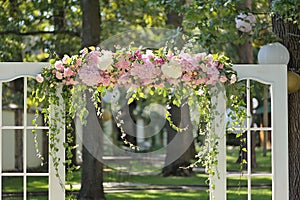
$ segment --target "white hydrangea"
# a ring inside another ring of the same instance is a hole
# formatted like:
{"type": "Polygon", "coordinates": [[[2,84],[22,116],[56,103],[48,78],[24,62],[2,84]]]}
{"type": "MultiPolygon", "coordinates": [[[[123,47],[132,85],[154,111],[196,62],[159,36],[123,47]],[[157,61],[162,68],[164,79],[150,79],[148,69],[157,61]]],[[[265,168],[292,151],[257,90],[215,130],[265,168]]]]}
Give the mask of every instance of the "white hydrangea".
{"type": "Polygon", "coordinates": [[[111,51],[103,50],[102,49],[101,54],[102,54],[99,59],[98,69],[103,70],[108,70],[111,66],[113,63],[113,53],[111,51]]]}
{"type": "Polygon", "coordinates": [[[175,59],[171,59],[169,63],[166,63],[162,65],[161,69],[163,73],[166,77],[175,79],[179,78],[182,74],[180,62],[179,64],[175,59]]]}

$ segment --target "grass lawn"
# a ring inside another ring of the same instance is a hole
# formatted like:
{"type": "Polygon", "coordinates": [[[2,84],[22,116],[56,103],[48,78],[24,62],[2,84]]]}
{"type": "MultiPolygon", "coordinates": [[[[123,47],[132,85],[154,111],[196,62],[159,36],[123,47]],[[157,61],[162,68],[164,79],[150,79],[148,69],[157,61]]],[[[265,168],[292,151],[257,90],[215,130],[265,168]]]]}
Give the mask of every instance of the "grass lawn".
{"type": "MultiPolygon", "coordinates": [[[[104,175],[104,182],[121,182],[140,183],[152,185],[181,186],[185,185],[194,186],[208,186],[205,182],[207,178],[207,174],[195,173],[189,177],[163,177],[159,175],[133,175],[126,173],[122,173],[112,170],[105,170],[104,175]]],[[[183,200],[190,199],[188,200],[208,199],[208,194],[206,190],[199,191],[191,190],[183,192],[151,190],[151,191],[144,190],[143,186],[137,187],[132,186],[132,188],[139,189],[131,192],[114,192],[106,194],[107,200],[137,200],[141,199],[146,200],[154,199],[159,200],[171,199],[174,200],[183,200]]],[[[246,177],[232,177],[227,179],[228,191],[228,199],[239,200],[247,199],[247,181],[246,177]]],[[[23,192],[23,181],[22,177],[3,177],[3,185],[2,192],[23,192]]],[[[28,183],[27,191],[47,191],[48,183],[47,177],[28,177],[27,183],[28,183]]],[[[257,158],[258,168],[254,170],[257,172],[270,172],[271,168],[271,157],[269,151],[267,157],[262,157],[262,153],[259,148],[257,151],[257,158]]],[[[259,200],[265,200],[272,199],[271,194],[272,192],[270,187],[268,188],[258,188],[252,189],[252,199],[259,200]]],[[[240,169],[240,165],[235,162],[237,158],[238,152],[236,148],[228,150],[227,163],[227,169],[235,169],[232,171],[237,171],[240,169]]],[[[271,177],[262,176],[264,177],[252,177],[252,185],[257,186],[271,186],[272,182],[271,177]]],[[[80,179],[80,172],[75,172],[72,184],[79,185],[80,179]]],[[[29,200],[46,200],[48,197],[28,197],[29,200]]],[[[2,198],[6,200],[20,200],[23,198],[11,197],[9,198],[2,198]]],[[[77,191],[79,188],[74,187],[77,191]]]]}

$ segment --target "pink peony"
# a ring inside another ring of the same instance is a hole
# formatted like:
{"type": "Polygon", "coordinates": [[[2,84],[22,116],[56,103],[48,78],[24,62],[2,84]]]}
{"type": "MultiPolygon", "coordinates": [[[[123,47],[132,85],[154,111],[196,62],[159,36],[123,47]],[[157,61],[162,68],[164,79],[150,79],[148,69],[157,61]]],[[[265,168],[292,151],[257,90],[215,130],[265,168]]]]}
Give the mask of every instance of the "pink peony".
{"type": "Polygon", "coordinates": [[[63,82],[67,85],[77,85],[78,83],[78,81],[76,81],[72,78],[69,79],[63,82]]]}
{"type": "Polygon", "coordinates": [[[152,61],[154,58],[155,57],[152,51],[150,50],[146,50],[146,53],[142,55],[142,59],[144,62],[145,63],[152,63],[152,61]]]}

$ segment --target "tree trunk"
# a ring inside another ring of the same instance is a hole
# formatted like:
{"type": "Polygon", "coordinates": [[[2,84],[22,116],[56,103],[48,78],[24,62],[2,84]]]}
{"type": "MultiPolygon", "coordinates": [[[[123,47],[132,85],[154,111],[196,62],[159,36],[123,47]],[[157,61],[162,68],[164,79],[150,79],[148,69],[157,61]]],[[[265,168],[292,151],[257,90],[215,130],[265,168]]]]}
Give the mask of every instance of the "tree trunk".
{"type": "MultiPolygon", "coordinates": [[[[19,171],[22,171],[24,166],[23,165],[23,130],[20,130],[16,129],[15,132],[15,169],[19,171]]],[[[14,98],[15,99],[11,99],[12,103],[16,104],[18,106],[17,107],[14,111],[14,115],[15,125],[18,126],[22,126],[23,124],[23,105],[22,100],[14,98]]],[[[19,94],[23,94],[23,85],[24,81],[23,77],[15,80],[14,79],[11,83],[11,93],[16,97],[24,97],[21,95],[17,95],[19,94]]],[[[9,3],[9,12],[11,17],[14,17],[19,15],[20,14],[20,10],[18,8],[18,1],[16,0],[10,0],[9,3]]],[[[15,55],[14,61],[22,61],[22,53],[20,52],[15,52],[16,57],[15,55]]]]}
{"type": "MultiPolygon", "coordinates": [[[[245,64],[252,64],[253,62],[253,48],[250,39],[245,39],[244,43],[239,45],[238,46],[238,53],[240,61],[240,63],[245,64]]],[[[255,133],[251,131],[251,168],[255,168],[257,167],[256,158],[256,150],[255,152],[256,146],[256,140],[255,133]]],[[[252,9],[251,2],[251,0],[247,0],[240,3],[239,7],[241,11],[250,10],[252,9]]],[[[247,155],[242,151],[240,150],[240,155],[247,155]]],[[[252,110],[252,105],[251,108],[251,113],[253,113],[252,110]]],[[[244,145],[248,145],[245,143],[241,144],[244,145]]],[[[246,147],[248,146],[243,146],[246,147]]]]}
{"type": "Polygon", "coordinates": [[[81,188],[79,194],[79,200],[105,200],[103,184],[103,165],[101,162],[103,154],[103,135],[99,120],[98,120],[93,103],[90,103],[92,95],[87,91],[86,96],[87,108],[89,112],[87,119],[87,124],[83,127],[82,156],[83,160],[82,167],[81,188]]]}
{"type": "MultiPolygon", "coordinates": [[[[65,9],[66,11],[65,5],[67,1],[55,0],[53,2],[53,9],[54,7],[53,14],[53,19],[54,29],[57,31],[63,31],[65,28],[66,24],[65,9]]],[[[64,48],[65,43],[61,43],[59,42],[55,44],[55,52],[61,59],[66,52],[64,52],[65,46],[64,48]]],[[[56,35],[54,36],[58,41],[62,39],[63,35],[56,35]]]]}
{"type": "MultiPolygon", "coordinates": [[[[288,95],[288,130],[289,152],[289,200],[296,200],[300,199],[300,150],[300,118],[300,106],[299,102],[300,98],[300,91],[288,95]]],[[[273,31],[276,35],[282,39],[282,43],[286,46],[289,51],[290,55],[290,60],[288,65],[288,69],[295,72],[300,72],[300,48],[299,41],[300,31],[298,27],[299,24],[285,23],[282,19],[278,19],[276,15],[272,20],[273,24],[273,31]]]]}
{"type": "Polygon", "coordinates": [[[186,169],[181,167],[186,167],[191,164],[191,160],[195,158],[195,154],[196,154],[193,135],[193,129],[190,118],[190,113],[189,106],[184,102],[180,109],[176,105],[171,105],[170,114],[171,114],[171,118],[174,124],[178,127],[183,128],[188,128],[181,133],[178,132],[171,127],[167,121],[167,130],[168,134],[167,139],[168,144],[167,145],[167,152],[165,161],[165,165],[162,171],[163,176],[168,176],[172,175],[179,176],[189,176],[191,172],[191,169],[186,169]]]}
{"type": "MultiPolygon", "coordinates": [[[[94,106],[90,99],[90,95],[87,91],[87,108],[90,114],[87,119],[87,125],[83,129],[83,136],[82,169],[81,188],[79,194],[79,200],[103,200],[105,199],[103,187],[103,165],[100,161],[102,156],[103,150],[103,142],[101,137],[102,133],[100,133],[101,129],[100,125],[95,114],[94,106]],[[97,147],[95,145],[95,141],[97,137],[99,139],[97,147]]],[[[87,47],[92,45],[95,46],[100,43],[100,5],[98,0],[81,0],[82,16],[83,23],[82,34],[82,46],[87,47]]]]}
{"type": "MultiPolygon", "coordinates": [[[[178,175],[188,176],[192,171],[180,167],[188,166],[191,164],[191,160],[195,158],[196,151],[194,142],[193,138],[193,134],[191,121],[190,117],[189,108],[187,104],[185,104],[180,108],[172,104],[170,111],[172,120],[176,125],[178,127],[184,127],[189,126],[188,130],[184,131],[184,133],[179,133],[174,130],[167,122],[167,140],[168,144],[167,148],[167,152],[165,161],[165,165],[162,171],[163,176],[178,175]]],[[[173,26],[173,28],[183,27],[182,26],[183,17],[179,15],[177,11],[172,11],[167,14],[167,19],[166,23],[173,26]]],[[[178,4],[178,6],[182,6],[185,2],[185,0],[181,0],[178,4]]]]}

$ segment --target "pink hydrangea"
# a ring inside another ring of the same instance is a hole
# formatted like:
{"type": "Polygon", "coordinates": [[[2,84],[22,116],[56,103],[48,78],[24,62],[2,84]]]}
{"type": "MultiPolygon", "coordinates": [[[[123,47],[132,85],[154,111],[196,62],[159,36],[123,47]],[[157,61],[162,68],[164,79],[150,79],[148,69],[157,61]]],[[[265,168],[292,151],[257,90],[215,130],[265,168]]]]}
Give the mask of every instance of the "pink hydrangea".
{"type": "Polygon", "coordinates": [[[133,67],[130,71],[131,76],[133,76],[140,80],[141,84],[146,85],[152,82],[161,72],[161,70],[156,67],[152,63],[144,64],[137,63],[133,63],[133,67]]]}
{"type": "Polygon", "coordinates": [[[115,65],[118,69],[119,70],[128,70],[130,67],[130,63],[127,59],[126,61],[125,57],[122,55],[117,58],[117,63],[116,61],[115,65]]]}
{"type": "Polygon", "coordinates": [[[80,67],[78,74],[81,81],[88,86],[94,86],[98,85],[99,81],[101,77],[99,72],[97,68],[91,66],[85,65],[81,68],[80,67]]]}
{"type": "Polygon", "coordinates": [[[219,73],[218,69],[214,66],[210,67],[208,67],[207,76],[210,79],[207,82],[207,84],[214,85],[216,84],[219,78],[220,71],[219,73]]]}
{"type": "Polygon", "coordinates": [[[96,67],[97,69],[100,64],[100,56],[101,56],[100,52],[96,50],[92,50],[92,51],[88,53],[86,58],[87,64],[88,65],[95,68],[96,67]]]}

